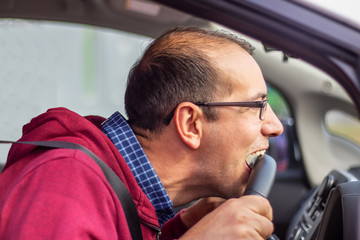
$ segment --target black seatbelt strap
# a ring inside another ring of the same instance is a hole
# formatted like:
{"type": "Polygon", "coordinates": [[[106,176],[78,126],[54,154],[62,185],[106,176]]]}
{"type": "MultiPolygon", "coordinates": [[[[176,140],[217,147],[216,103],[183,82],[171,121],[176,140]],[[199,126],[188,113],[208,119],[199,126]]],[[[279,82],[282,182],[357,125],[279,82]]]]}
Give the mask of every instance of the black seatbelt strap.
{"type": "Polygon", "coordinates": [[[80,150],[86,154],[94,160],[99,166],[102,170],[107,180],[113,189],[119,199],[125,214],[130,232],[133,240],[142,240],[142,233],[140,225],[138,213],[134,202],[129,192],[124,184],[111,168],[103,161],[97,156],[93,152],[81,145],[69,142],[59,141],[30,141],[20,142],[8,141],[0,140],[0,144],[24,144],[35,145],[44,147],[53,148],[73,149],[80,150]]]}

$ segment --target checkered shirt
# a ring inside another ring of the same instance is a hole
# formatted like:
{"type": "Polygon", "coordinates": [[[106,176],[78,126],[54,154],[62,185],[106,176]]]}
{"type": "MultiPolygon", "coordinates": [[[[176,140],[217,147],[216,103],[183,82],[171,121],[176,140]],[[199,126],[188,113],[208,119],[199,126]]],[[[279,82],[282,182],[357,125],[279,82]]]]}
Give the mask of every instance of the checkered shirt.
{"type": "Polygon", "coordinates": [[[125,160],[130,168],[138,184],[151,202],[155,209],[161,226],[164,223],[168,220],[174,217],[174,213],[173,204],[165,190],[160,180],[137,139],[131,128],[123,117],[119,112],[115,112],[102,126],[102,131],[109,137],[125,160]]]}

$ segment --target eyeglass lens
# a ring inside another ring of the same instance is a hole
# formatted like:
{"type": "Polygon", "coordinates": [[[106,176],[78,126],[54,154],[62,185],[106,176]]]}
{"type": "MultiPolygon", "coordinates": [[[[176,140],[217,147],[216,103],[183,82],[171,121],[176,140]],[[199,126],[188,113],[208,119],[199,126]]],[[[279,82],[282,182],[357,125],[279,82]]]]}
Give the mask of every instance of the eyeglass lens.
{"type": "Polygon", "coordinates": [[[260,114],[259,112],[260,115],[259,116],[260,120],[264,120],[264,113],[266,112],[268,103],[269,102],[265,101],[260,109],[260,114]]]}

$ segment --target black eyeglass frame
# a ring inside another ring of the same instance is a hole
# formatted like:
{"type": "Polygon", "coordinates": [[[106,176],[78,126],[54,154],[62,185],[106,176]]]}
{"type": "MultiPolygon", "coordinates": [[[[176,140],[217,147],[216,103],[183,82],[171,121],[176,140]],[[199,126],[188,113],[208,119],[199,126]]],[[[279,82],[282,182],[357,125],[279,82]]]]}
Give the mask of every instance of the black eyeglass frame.
{"type": "MultiPolygon", "coordinates": [[[[207,102],[203,103],[197,102],[192,103],[198,106],[207,106],[209,107],[214,106],[221,107],[226,106],[243,107],[256,108],[260,108],[259,117],[259,119],[263,121],[264,120],[263,113],[266,111],[268,103],[268,98],[265,99],[260,101],[254,101],[234,102],[207,102]]],[[[165,125],[169,125],[170,122],[175,112],[177,106],[165,117],[164,122],[165,125]]]]}

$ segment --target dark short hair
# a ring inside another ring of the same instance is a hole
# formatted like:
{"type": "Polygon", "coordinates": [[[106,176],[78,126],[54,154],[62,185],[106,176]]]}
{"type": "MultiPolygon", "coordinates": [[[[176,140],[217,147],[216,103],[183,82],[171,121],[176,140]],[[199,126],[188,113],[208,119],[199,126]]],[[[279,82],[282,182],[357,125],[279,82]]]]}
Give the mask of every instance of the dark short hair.
{"type": "MultiPolygon", "coordinates": [[[[232,94],[232,88],[231,83],[222,79],[219,71],[213,61],[206,53],[208,49],[215,49],[220,48],[225,44],[233,43],[237,44],[251,55],[254,49],[248,42],[233,35],[222,31],[213,31],[192,27],[180,27],[171,30],[162,35],[150,44],[141,59],[136,62],[130,71],[125,96],[125,107],[128,118],[129,125],[142,129],[153,131],[161,131],[164,126],[164,119],[169,113],[173,109],[179,104],[184,101],[197,102],[205,102],[210,101],[217,95],[223,96],[232,94]]],[[[216,120],[216,115],[214,110],[204,108],[205,116],[210,120],[216,120]]]]}

